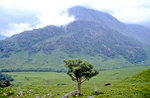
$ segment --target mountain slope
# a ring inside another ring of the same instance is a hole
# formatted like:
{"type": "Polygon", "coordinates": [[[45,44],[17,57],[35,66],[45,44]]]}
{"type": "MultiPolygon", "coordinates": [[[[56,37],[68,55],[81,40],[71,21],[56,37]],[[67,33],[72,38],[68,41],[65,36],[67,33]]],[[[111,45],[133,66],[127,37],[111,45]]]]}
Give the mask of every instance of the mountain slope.
{"type": "Polygon", "coordinates": [[[118,28],[124,28],[125,26],[125,25],[117,20],[117,19],[110,15],[106,13],[91,9],[89,9],[84,7],[78,6],[74,6],[76,7],[73,7],[69,9],[68,8],[68,12],[70,16],[74,16],[76,20],[84,20],[93,21],[99,23],[103,25],[107,25],[108,27],[115,28],[115,29],[118,28]]]}
{"type": "Polygon", "coordinates": [[[56,71],[64,71],[65,69],[63,64],[63,60],[69,58],[78,58],[85,59],[94,64],[96,68],[101,69],[108,69],[124,67],[139,65],[143,65],[148,64],[149,59],[149,55],[146,50],[150,48],[145,44],[143,44],[141,40],[135,40],[135,37],[127,36],[119,30],[126,31],[126,25],[120,22],[109,14],[103,13],[96,11],[77,6],[70,9],[70,13],[75,13],[76,21],[72,22],[65,26],[61,26],[59,27],[51,25],[43,28],[37,29],[30,31],[25,31],[19,34],[13,36],[4,40],[0,41],[0,68],[10,70],[29,70],[31,71],[35,69],[37,70],[56,71]],[[87,17],[83,18],[85,14],[87,17]],[[86,13],[82,13],[83,10],[86,13]]]}
{"type": "Polygon", "coordinates": [[[144,51],[141,47],[142,47],[142,44],[140,44],[134,40],[131,39],[125,36],[124,36],[120,33],[111,29],[108,27],[98,24],[94,22],[84,21],[76,21],[67,26],[70,30],[67,32],[72,32],[74,29],[75,34],[69,38],[61,40],[62,45],[63,44],[66,44],[67,52],[70,51],[72,53],[77,51],[81,52],[82,51],[86,53],[84,54],[99,55],[104,55],[108,57],[113,57],[117,55],[121,55],[128,60],[128,61],[133,63],[133,62],[137,63],[142,61],[146,59],[146,55],[144,51]],[[63,42],[67,40],[68,40],[71,39],[68,43],[63,42]],[[81,45],[77,47],[76,47],[77,45],[81,45]],[[75,50],[71,50],[72,49],[77,49],[75,50]],[[75,42],[77,43],[74,43],[75,42]],[[83,49],[85,50],[82,50],[83,49]]]}
{"type": "Polygon", "coordinates": [[[114,17],[106,13],[98,11],[91,9],[85,8],[80,6],[76,6],[71,8],[68,10],[68,12],[70,16],[74,16],[76,20],[83,20],[94,21],[102,25],[105,25],[112,29],[116,30],[121,33],[125,35],[126,36],[133,38],[134,38],[134,39],[147,44],[150,45],[150,39],[149,41],[150,35],[150,30],[147,28],[139,25],[133,24],[126,24],[122,23],[119,21],[114,17]]]}
{"type": "Polygon", "coordinates": [[[130,36],[135,36],[133,37],[144,43],[150,45],[150,29],[147,28],[143,26],[135,24],[127,24],[126,26],[128,30],[129,32],[130,30],[130,33],[126,33],[130,36]]]}

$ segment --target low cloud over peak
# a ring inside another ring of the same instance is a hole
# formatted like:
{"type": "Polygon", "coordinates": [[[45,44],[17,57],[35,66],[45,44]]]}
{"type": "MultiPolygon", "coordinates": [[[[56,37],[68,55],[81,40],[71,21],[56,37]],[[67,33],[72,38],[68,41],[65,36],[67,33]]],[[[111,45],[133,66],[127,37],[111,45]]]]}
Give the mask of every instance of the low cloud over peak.
{"type": "Polygon", "coordinates": [[[120,0],[1,0],[0,3],[0,14],[1,12],[0,21],[1,21],[0,26],[0,34],[8,36],[10,36],[14,34],[19,33],[25,30],[37,28],[40,28],[49,25],[53,24],[54,25],[61,25],[66,24],[74,20],[74,17],[69,17],[67,12],[65,11],[69,8],[78,5],[87,7],[102,11],[104,11],[112,15],[121,21],[127,23],[141,23],[145,22],[150,21],[149,16],[150,18],[150,1],[148,0],[128,0],[124,1],[120,0]]]}

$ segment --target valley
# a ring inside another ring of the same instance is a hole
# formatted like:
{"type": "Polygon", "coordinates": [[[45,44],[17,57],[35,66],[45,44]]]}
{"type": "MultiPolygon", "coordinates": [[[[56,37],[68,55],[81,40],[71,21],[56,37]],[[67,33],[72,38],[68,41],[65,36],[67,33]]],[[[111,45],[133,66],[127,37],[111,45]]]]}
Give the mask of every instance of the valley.
{"type": "MultiPolygon", "coordinates": [[[[150,69],[150,66],[138,66],[140,67],[136,67],[117,69],[101,71],[100,71],[98,76],[95,77],[84,83],[81,88],[82,95],[81,98],[87,98],[87,96],[92,96],[95,98],[101,98],[99,97],[106,98],[122,98],[133,97],[131,98],[138,97],[146,98],[150,97],[150,87],[149,89],[150,83],[149,76],[145,77],[139,77],[145,74],[149,75],[149,71],[146,73],[143,71],[150,69]],[[94,92],[95,88],[96,89],[101,92],[100,93],[95,95],[94,92]],[[107,83],[111,83],[111,85],[109,86],[102,86],[107,83]],[[143,73],[139,75],[140,72],[144,72],[145,73],[143,73]],[[139,82],[138,78],[139,79],[141,80],[139,82]]],[[[71,91],[75,91],[77,89],[76,86],[76,82],[73,82],[69,76],[68,77],[66,73],[46,72],[9,72],[11,73],[6,73],[10,75],[15,79],[12,83],[14,86],[7,87],[2,90],[1,89],[0,96],[6,97],[2,94],[2,92],[6,92],[9,96],[14,97],[18,96],[28,98],[34,98],[37,96],[41,98],[42,97],[46,98],[51,96],[52,95],[54,96],[51,98],[60,98],[71,91]],[[31,90],[31,92],[30,93],[27,91],[31,90]],[[20,95],[22,91],[23,95],[20,95]]]]}

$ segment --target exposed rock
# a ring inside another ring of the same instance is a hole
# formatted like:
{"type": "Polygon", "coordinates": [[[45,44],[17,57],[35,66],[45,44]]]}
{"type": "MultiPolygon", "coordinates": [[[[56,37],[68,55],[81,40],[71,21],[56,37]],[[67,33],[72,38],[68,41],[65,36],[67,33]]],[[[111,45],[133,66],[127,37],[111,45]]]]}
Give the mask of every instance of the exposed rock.
{"type": "Polygon", "coordinates": [[[79,92],[77,91],[71,91],[70,93],[64,94],[66,95],[61,98],[69,98],[69,96],[74,96],[79,92]]]}
{"type": "Polygon", "coordinates": [[[108,86],[112,84],[111,83],[108,83],[104,84],[104,86],[108,86]]]}

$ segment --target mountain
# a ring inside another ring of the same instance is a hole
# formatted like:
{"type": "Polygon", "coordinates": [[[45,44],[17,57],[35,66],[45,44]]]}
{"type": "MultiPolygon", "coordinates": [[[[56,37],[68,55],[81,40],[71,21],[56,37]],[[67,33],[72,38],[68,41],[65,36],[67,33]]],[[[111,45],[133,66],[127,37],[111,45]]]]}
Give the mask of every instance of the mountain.
{"type": "Polygon", "coordinates": [[[150,60],[150,54],[149,39],[144,38],[144,41],[142,36],[149,36],[149,29],[140,26],[134,25],[125,24],[120,22],[115,18],[109,14],[90,9],[78,6],[68,9],[69,15],[74,15],[76,20],[64,26],[56,26],[52,25],[42,28],[29,31],[25,31],[19,34],[13,36],[4,40],[0,41],[0,68],[6,71],[10,71],[15,70],[19,71],[22,70],[31,71],[35,69],[41,71],[41,70],[50,71],[64,71],[65,69],[63,61],[64,59],[73,58],[79,58],[87,60],[93,64],[97,68],[101,70],[104,69],[109,69],[125,67],[143,65],[149,64],[150,60]],[[138,30],[132,30],[132,28],[136,28],[138,30]],[[142,31],[147,30],[144,32],[142,31]]]}
{"type": "Polygon", "coordinates": [[[126,27],[124,26],[126,25],[120,22],[114,17],[107,13],[102,12],[95,10],[79,6],[74,6],[76,7],[73,7],[68,10],[68,12],[70,16],[74,16],[76,20],[82,20],[93,21],[102,25],[105,25],[111,28],[118,29],[126,27]]]}
{"type": "Polygon", "coordinates": [[[148,21],[146,22],[139,23],[142,25],[150,29],[150,21],[148,21]]]}
{"type": "Polygon", "coordinates": [[[147,28],[143,26],[135,24],[126,24],[122,23],[114,17],[106,13],[83,7],[79,6],[77,6],[70,8],[68,11],[70,16],[74,16],[76,20],[83,20],[94,21],[102,25],[106,25],[106,26],[119,32],[125,35],[126,36],[133,38],[134,38],[134,39],[139,41],[150,45],[150,29],[147,28]]]}
{"type": "Polygon", "coordinates": [[[134,38],[146,44],[150,45],[150,29],[147,28],[143,26],[135,24],[127,24],[126,26],[128,30],[128,33],[127,34],[132,37],[133,35],[133,39],[134,38]],[[129,32],[130,32],[130,33],[129,34],[129,32]]]}
{"type": "Polygon", "coordinates": [[[6,37],[7,36],[0,35],[0,40],[4,40],[6,37]]]}

